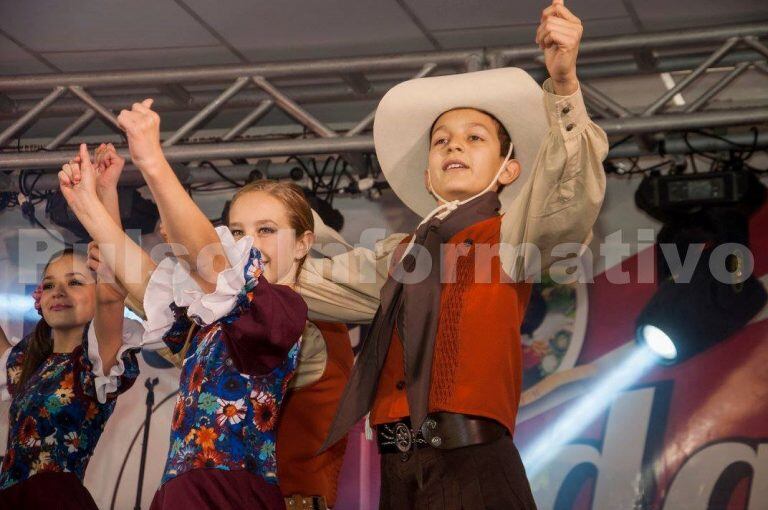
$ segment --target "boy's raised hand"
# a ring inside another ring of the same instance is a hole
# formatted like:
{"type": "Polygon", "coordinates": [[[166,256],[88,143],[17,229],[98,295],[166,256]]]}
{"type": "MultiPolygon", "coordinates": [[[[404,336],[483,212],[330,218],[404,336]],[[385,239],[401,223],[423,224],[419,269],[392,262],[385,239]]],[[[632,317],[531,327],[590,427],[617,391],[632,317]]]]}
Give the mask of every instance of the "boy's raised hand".
{"type": "Polygon", "coordinates": [[[62,166],[62,170],[58,173],[60,188],[61,192],[72,210],[78,217],[89,210],[92,205],[99,202],[96,189],[96,177],[95,170],[92,165],[86,144],[81,144],[79,153],[74,159],[62,166]]]}
{"type": "Polygon", "coordinates": [[[556,93],[563,95],[568,95],[576,91],[578,87],[578,81],[576,73],[576,63],[579,46],[583,31],[581,20],[565,7],[563,0],[553,0],[551,5],[542,11],[541,21],[536,34],[536,43],[544,50],[545,64],[554,83],[556,93]]]}
{"type": "Polygon", "coordinates": [[[153,167],[164,160],[160,140],[160,116],[151,109],[153,99],[146,99],[140,103],[134,103],[130,110],[122,110],[117,118],[120,126],[125,132],[128,140],[132,161],[142,172],[151,171],[153,167]]]}

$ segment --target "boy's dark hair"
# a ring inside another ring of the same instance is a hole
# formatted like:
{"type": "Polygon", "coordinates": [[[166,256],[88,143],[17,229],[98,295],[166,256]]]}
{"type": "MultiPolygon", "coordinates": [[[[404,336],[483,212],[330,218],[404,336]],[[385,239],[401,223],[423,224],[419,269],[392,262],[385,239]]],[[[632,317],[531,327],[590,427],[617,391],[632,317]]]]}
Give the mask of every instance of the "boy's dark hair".
{"type": "MultiPolygon", "coordinates": [[[[442,113],[435,119],[430,128],[430,138],[438,119],[443,115],[448,112],[460,109],[469,109],[477,111],[490,117],[495,124],[497,129],[497,134],[500,144],[500,157],[506,157],[506,156],[511,144],[511,138],[507,130],[501,122],[493,115],[485,110],[469,107],[457,107],[442,113]]],[[[514,159],[515,155],[513,150],[510,158],[514,159]]]]}

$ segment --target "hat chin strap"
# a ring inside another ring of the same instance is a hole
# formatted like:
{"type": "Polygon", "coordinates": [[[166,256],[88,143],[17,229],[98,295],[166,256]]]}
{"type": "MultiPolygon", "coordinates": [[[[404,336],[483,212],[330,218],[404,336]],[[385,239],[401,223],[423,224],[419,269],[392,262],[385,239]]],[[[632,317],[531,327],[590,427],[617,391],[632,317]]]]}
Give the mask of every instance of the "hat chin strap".
{"type": "Polygon", "coordinates": [[[511,143],[508,152],[503,162],[494,177],[485,189],[466,199],[462,200],[455,200],[449,201],[442,197],[433,187],[431,183],[431,173],[427,170],[428,190],[440,201],[444,203],[439,205],[423,219],[419,226],[421,226],[435,216],[443,212],[452,212],[462,205],[469,202],[491,190],[504,170],[511,157],[513,146],[511,143]]]}

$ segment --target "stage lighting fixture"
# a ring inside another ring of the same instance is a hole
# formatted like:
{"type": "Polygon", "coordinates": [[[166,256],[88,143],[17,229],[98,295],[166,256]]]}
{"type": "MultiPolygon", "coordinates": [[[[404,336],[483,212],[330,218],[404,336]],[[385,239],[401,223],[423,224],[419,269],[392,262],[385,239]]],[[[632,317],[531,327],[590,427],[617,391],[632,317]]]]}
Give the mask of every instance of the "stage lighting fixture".
{"type": "Polygon", "coordinates": [[[752,267],[749,246],[749,217],[765,203],[766,189],[752,172],[730,170],[690,175],[652,175],[645,178],[635,194],[637,206],[665,224],[657,235],[656,258],[658,289],[636,319],[636,341],[654,353],[658,362],[664,364],[679,363],[721,342],[746,325],[765,305],[768,300],[765,287],[751,273],[752,267]],[[676,252],[679,261],[696,254],[691,245],[699,245],[700,256],[687,281],[682,281],[681,269],[670,267],[666,257],[676,252]],[[727,254],[722,252],[724,245],[729,245],[727,254]]]}
{"type": "Polygon", "coordinates": [[[305,174],[302,168],[298,167],[293,167],[289,172],[289,174],[290,178],[294,181],[299,181],[303,179],[305,174]]]}
{"type": "Polygon", "coordinates": [[[662,364],[675,364],[684,361],[726,339],[747,324],[765,305],[768,300],[768,295],[762,284],[752,274],[742,283],[720,282],[711,271],[707,260],[701,259],[689,283],[676,282],[672,279],[665,280],[637,318],[636,341],[651,350],[657,357],[657,361],[662,364]]]}
{"type": "Polygon", "coordinates": [[[266,179],[269,174],[269,168],[271,164],[271,160],[267,159],[262,159],[257,162],[253,170],[249,174],[247,181],[245,181],[249,183],[258,180],[266,179]]]}
{"type": "MultiPolygon", "coordinates": [[[[142,197],[136,189],[122,187],[118,189],[121,221],[125,230],[140,230],[143,235],[153,232],[159,217],[157,206],[151,201],[142,197]]],[[[81,240],[91,239],[69,207],[61,192],[57,190],[48,197],[46,205],[46,214],[53,223],[73,233],[81,240]]]]}
{"type": "Polygon", "coordinates": [[[640,325],[638,332],[638,338],[641,339],[652,352],[665,360],[675,360],[678,355],[677,349],[671,338],[663,331],[657,327],[649,324],[640,325]]]}
{"type": "Polygon", "coordinates": [[[137,189],[123,188],[118,188],[121,221],[125,230],[140,230],[143,235],[154,232],[155,227],[159,218],[159,214],[157,206],[154,202],[141,196],[137,189]]]}
{"type": "Polygon", "coordinates": [[[319,197],[315,194],[308,190],[305,190],[310,205],[318,214],[325,224],[337,232],[342,230],[345,220],[343,215],[339,210],[334,208],[328,201],[319,197]]]}
{"type": "Polygon", "coordinates": [[[720,205],[733,205],[745,199],[756,178],[753,174],[742,171],[723,171],[697,174],[652,175],[644,178],[637,192],[636,199],[639,207],[655,217],[658,215],[664,217],[671,212],[687,212],[693,207],[720,205]]]}

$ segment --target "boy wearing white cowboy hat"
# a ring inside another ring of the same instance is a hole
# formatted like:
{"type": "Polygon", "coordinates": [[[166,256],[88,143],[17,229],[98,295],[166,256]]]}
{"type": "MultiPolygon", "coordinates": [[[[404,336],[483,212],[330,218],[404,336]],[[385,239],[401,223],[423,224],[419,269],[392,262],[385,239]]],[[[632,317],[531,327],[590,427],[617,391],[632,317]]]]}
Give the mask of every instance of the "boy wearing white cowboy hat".
{"type": "MultiPolygon", "coordinates": [[[[413,235],[394,235],[379,243],[374,251],[349,246],[347,253],[306,263],[299,288],[315,317],[354,322],[374,321],[346,389],[326,444],[332,444],[369,411],[382,455],[381,509],[428,508],[536,508],[520,457],[512,441],[522,382],[520,327],[530,292],[530,277],[560,258],[572,257],[589,238],[604,196],[605,180],[602,163],[608,149],[606,135],[588,118],[576,76],[576,57],[582,30],[580,21],[558,0],[544,10],[535,41],[543,48],[550,77],[542,88],[522,69],[509,68],[412,80],[392,88],[380,102],[373,128],[378,160],[391,187],[406,205],[425,218],[413,235]],[[552,250],[564,242],[566,249],[552,250]]],[[[329,229],[324,237],[321,226],[315,230],[319,240],[343,241],[329,229]]]]}

